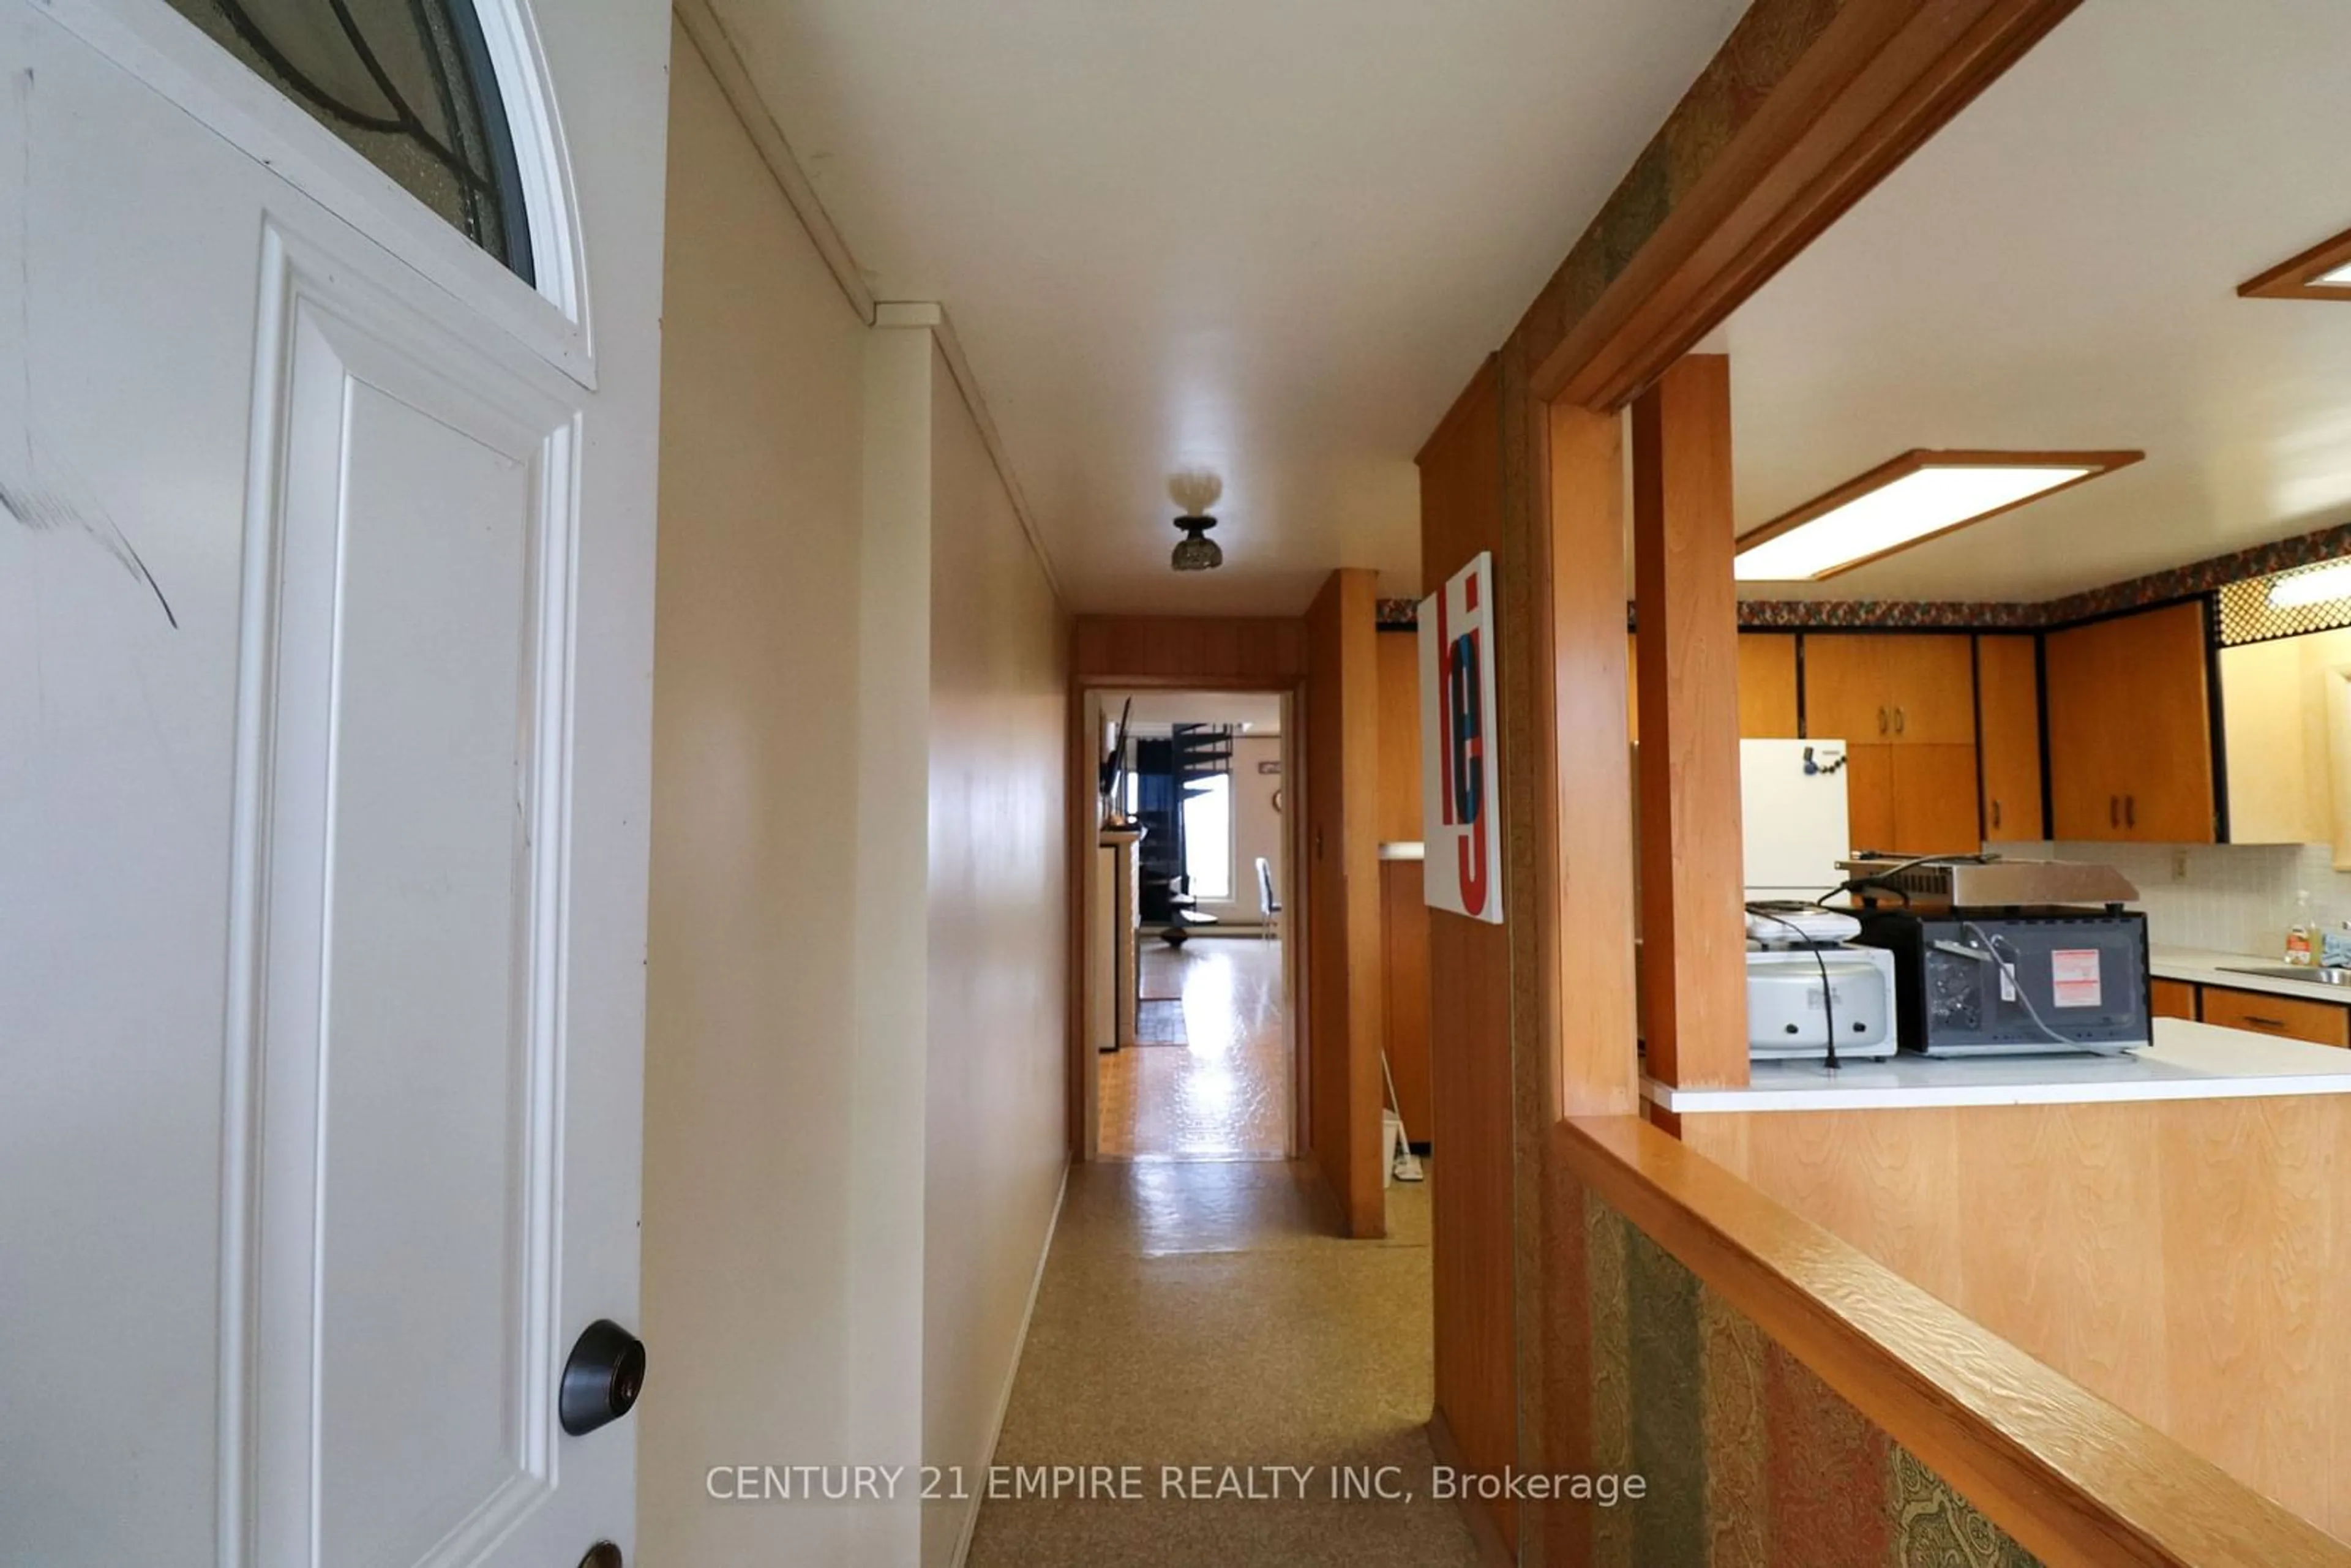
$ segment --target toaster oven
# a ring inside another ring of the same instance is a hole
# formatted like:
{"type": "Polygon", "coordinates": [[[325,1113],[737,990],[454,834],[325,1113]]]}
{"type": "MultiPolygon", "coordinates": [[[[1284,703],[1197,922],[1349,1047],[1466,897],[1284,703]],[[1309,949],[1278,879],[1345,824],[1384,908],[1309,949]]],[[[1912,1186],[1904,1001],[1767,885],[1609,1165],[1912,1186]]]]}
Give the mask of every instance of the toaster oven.
{"type": "Polygon", "coordinates": [[[1882,948],[1839,946],[1759,947],[1746,953],[1746,993],[1750,1059],[1757,1061],[1825,1060],[1833,1032],[1838,1059],[1885,1058],[1896,1051],[1894,956],[1882,948]]]}

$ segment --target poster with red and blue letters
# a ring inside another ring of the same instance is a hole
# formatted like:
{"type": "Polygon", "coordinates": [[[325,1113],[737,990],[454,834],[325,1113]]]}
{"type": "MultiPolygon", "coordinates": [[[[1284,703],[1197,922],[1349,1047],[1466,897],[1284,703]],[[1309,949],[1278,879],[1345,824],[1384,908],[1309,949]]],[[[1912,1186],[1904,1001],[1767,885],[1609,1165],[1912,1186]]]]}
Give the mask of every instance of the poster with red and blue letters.
{"type": "Polygon", "coordinates": [[[1492,924],[1502,923],[1495,641],[1490,553],[1481,552],[1417,609],[1422,737],[1425,902],[1430,906],[1492,924]]]}

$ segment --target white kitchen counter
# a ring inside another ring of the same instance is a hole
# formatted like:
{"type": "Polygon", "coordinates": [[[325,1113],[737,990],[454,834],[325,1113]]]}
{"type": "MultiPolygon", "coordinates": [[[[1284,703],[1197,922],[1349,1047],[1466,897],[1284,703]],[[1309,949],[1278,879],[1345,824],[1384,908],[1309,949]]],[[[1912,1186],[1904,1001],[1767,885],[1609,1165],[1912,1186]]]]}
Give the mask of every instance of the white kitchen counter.
{"type": "MultiPolygon", "coordinates": [[[[1946,1060],[1903,1054],[1888,1061],[1846,1064],[1833,1074],[1820,1062],[1757,1062],[1747,1089],[1680,1089],[1645,1079],[1644,1095],[1661,1108],[1679,1113],[2029,1104],[2351,1093],[2351,1051],[2186,1020],[2157,1018],[2152,1047],[2120,1057],[2065,1055],[1946,1060]]],[[[2296,993],[2325,988],[2304,984],[2296,993]]]]}
{"type": "Polygon", "coordinates": [[[2282,956],[2249,956],[2154,944],[2150,949],[2150,972],[2157,977],[2173,980],[2351,1005],[2351,987],[2335,987],[2314,981],[2277,978],[2235,972],[2231,967],[2283,967],[2282,956]]]}

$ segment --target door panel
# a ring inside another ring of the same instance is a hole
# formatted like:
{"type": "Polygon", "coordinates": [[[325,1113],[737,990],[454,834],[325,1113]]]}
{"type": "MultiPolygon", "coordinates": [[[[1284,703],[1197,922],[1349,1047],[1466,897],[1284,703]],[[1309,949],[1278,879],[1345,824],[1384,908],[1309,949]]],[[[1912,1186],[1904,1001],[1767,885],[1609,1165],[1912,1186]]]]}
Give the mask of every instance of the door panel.
{"type": "Polygon", "coordinates": [[[1738,637],[1740,723],[1741,738],[1789,738],[1799,735],[1798,715],[1796,636],[1792,633],[1744,632],[1738,637]]]}
{"type": "Polygon", "coordinates": [[[2192,601],[2109,622],[2119,647],[2117,661],[2129,678],[2124,732],[2128,743],[2129,772],[2125,780],[2125,836],[2147,842],[2211,842],[2216,835],[2205,606],[2192,601]]]}
{"type": "Polygon", "coordinates": [[[1886,695],[1879,644],[1886,640],[1873,635],[1806,633],[1802,643],[1805,732],[1809,737],[1846,740],[1856,746],[1892,740],[1891,706],[1886,695]]]}
{"type": "Polygon", "coordinates": [[[264,1556],[273,1562],[340,1561],[475,1563],[490,1540],[546,1500],[554,1434],[549,1365],[562,1349],[549,1291],[555,1274],[551,1114],[560,1048],[545,1002],[548,904],[533,898],[560,825],[544,810],[533,780],[559,776],[560,715],[540,710],[536,685],[546,622],[538,565],[569,558],[560,502],[573,409],[350,279],[350,272],[273,235],[264,262],[281,268],[278,297],[291,349],[283,382],[263,386],[261,430],[285,429],[283,507],[266,537],[279,557],[277,621],[248,625],[257,666],[288,673],[253,697],[275,716],[264,858],[275,883],[253,981],[272,1005],[256,1056],[261,1090],[255,1368],[263,1451],[309,1454],[307,1466],[270,1465],[256,1479],[264,1556]]]}
{"type": "Polygon", "coordinates": [[[1886,698],[1894,710],[1896,744],[1925,746],[1974,744],[1976,736],[1971,639],[1964,635],[1899,635],[1879,638],[1886,698]]]}
{"type": "Polygon", "coordinates": [[[1974,853],[1981,849],[1975,747],[1968,745],[1915,745],[1892,747],[1891,775],[1896,848],[1907,853],[1933,854],[1974,853]]]}
{"type": "Polygon", "coordinates": [[[1994,841],[2030,841],[2043,839],[2040,710],[2035,642],[2032,636],[1984,636],[1977,639],[1985,827],[1987,838],[1994,841]]]}
{"type": "Polygon", "coordinates": [[[2158,977],[2150,980],[2151,1009],[2155,1017],[2195,1020],[2198,1016],[2197,987],[2190,983],[2158,977]]]}
{"type": "Polygon", "coordinates": [[[594,1318],[633,1314],[640,1030],[624,986],[579,1006],[643,956],[643,883],[601,868],[643,860],[642,791],[611,787],[616,758],[644,756],[641,685],[651,594],[648,495],[594,500],[650,427],[596,423],[609,403],[310,201],[34,7],[0,0],[1,136],[0,362],[0,483],[48,526],[0,529],[0,1065],[20,1134],[0,1140],[0,1333],[39,1354],[0,1357],[0,1557],[38,1563],[510,1565],[578,1562],[594,1541],[632,1537],[633,1430],[559,1437],[553,1385],[574,1334],[594,1318]],[[600,601],[596,654],[573,639],[574,592],[600,601]],[[592,573],[571,548],[588,507],[603,521],[592,573]],[[612,653],[628,685],[580,674],[612,653]],[[574,817],[586,756],[596,794],[574,817]],[[575,748],[574,714],[600,748],[575,748]]]}
{"type": "Polygon", "coordinates": [[[1849,744],[1847,757],[1849,831],[1853,849],[1894,852],[1909,848],[1898,840],[1894,801],[1895,779],[1893,761],[1894,747],[1888,743],[1849,744]]]}
{"type": "Polygon", "coordinates": [[[2052,633],[2045,639],[2046,683],[2053,837],[2059,840],[2108,841],[2121,837],[2120,800],[2127,785],[2129,737],[2117,732],[2129,674],[2110,621],[2052,633]]]}
{"type": "Polygon", "coordinates": [[[2054,838],[2209,843],[2214,836],[2214,800],[2203,604],[2189,602],[2092,623],[2049,635],[2045,641],[2054,838]]]}

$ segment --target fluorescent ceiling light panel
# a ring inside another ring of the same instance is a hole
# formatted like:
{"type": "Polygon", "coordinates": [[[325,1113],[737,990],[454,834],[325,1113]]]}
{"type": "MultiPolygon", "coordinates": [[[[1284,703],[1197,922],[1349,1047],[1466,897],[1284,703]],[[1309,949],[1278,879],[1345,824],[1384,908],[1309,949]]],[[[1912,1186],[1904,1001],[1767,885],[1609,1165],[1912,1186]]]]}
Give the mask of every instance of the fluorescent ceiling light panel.
{"type": "Polygon", "coordinates": [[[2344,232],[2239,286],[2239,295],[2249,298],[2351,300],[2351,231],[2344,232]]]}
{"type": "Polygon", "coordinates": [[[2351,561],[2338,561],[2331,565],[2273,578],[2268,600],[2273,607],[2287,608],[2304,606],[2351,597],[2351,561]]]}
{"type": "Polygon", "coordinates": [[[2137,461],[2141,453],[1917,452],[1907,454],[1741,538],[1734,572],[1740,581],[1798,581],[1826,578],[2137,461]]]}

